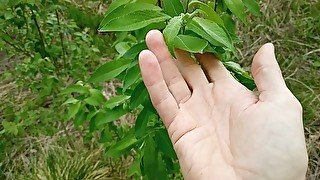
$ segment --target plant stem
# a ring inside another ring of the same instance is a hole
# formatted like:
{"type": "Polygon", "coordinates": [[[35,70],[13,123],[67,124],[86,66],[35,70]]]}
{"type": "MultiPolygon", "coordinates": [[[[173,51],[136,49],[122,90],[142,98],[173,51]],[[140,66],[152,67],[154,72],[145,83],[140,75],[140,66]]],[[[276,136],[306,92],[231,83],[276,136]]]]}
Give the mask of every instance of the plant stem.
{"type": "Polygon", "coordinates": [[[37,28],[38,33],[41,41],[41,45],[44,52],[46,52],[45,41],[43,37],[43,35],[41,31],[40,27],[35,14],[33,10],[31,9],[32,14],[32,18],[34,21],[37,28]]]}
{"type": "Polygon", "coordinates": [[[60,21],[59,14],[57,10],[55,10],[55,12],[56,16],[59,29],[59,33],[61,44],[62,53],[63,61],[63,65],[65,69],[66,67],[66,55],[64,47],[64,39],[61,27],[60,21]]]}
{"type": "Polygon", "coordinates": [[[158,5],[161,9],[162,7],[161,0],[158,0],[158,5]]]}
{"type": "Polygon", "coordinates": [[[214,5],[214,10],[216,13],[218,1],[216,0],[215,0],[214,5]]]}
{"type": "MultiPolygon", "coordinates": [[[[25,54],[26,55],[31,57],[32,55],[27,51],[18,45],[16,45],[13,43],[3,38],[1,38],[3,41],[12,47],[16,50],[21,52],[25,54]]],[[[8,33],[2,30],[1,30],[3,34],[5,34],[12,39],[8,33]]]]}
{"type": "Polygon", "coordinates": [[[186,10],[185,13],[187,13],[189,9],[189,5],[188,7],[190,0],[187,0],[186,6],[186,10]]]}
{"type": "Polygon", "coordinates": [[[26,16],[25,7],[23,9],[23,17],[26,24],[26,29],[27,33],[26,31],[26,36],[28,39],[29,31],[29,24],[28,20],[26,16]]]}

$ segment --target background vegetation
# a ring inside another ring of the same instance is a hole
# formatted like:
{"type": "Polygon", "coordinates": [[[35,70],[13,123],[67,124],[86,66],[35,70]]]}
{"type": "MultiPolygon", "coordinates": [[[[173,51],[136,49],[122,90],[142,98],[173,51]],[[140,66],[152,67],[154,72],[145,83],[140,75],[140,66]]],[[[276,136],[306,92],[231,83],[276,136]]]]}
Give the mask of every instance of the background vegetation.
{"type": "MultiPolygon", "coordinates": [[[[104,147],[98,143],[111,141],[100,137],[110,137],[100,133],[90,132],[90,128],[80,126],[83,122],[69,120],[74,114],[63,104],[71,97],[64,89],[72,84],[83,86],[92,91],[92,87],[85,83],[96,68],[101,64],[113,58],[116,52],[122,52],[121,47],[113,45],[116,38],[114,34],[97,34],[97,29],[109,2],[80,0],[48,1],[35,2],[28,0],[15,1],[7,0],[0,0],[0,109],[0,179],[56,179],[61,176],[65,179],[90,179],[97,178],[102,179],[115,178],[126,179],[129,175],[134,174],[133,170],[128,168],[132,161],[130,156],[114,160],[104,156],[104,147]]],[[[249,69],[251,60],[254,54],[261,45],[266,42],[273,42],[277,49],[277,56],[289,87],[302,103],[304,108],[304,122],[310,160],[309,164],[308,179],[320,179],[320,171],[320,49],[320,3],[316,0],[286,0],[282,1],[264,0],[261,4],[263,16],[259,17],[251,17],[248,25],[238,24],[241,42],[237,47],[241,57],[240,63],[249,69]]],[[[115,127],[125,132],[131,127],[135,117],[131,115],[121,119],[115,123],[115,127]],[[118,127],[119,123],[124,126],[118,127]]],[[[115,94],[119,83],[115,81],[105,84],[103,96],[108,97],[115,94]]]]}

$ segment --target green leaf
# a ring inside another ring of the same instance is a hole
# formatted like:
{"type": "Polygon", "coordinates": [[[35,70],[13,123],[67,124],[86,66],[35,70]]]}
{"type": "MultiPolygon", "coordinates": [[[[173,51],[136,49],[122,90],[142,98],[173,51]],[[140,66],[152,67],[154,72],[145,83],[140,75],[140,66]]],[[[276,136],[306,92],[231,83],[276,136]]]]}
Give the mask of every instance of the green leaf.
{"type": "Polygon", "coordinates": [[[171,54],[174,55],[174,40],[175,38],[179,33],[182,26],[183,21],[181,16],[177,16],[177,17],[172,18],[167,25],[163,32],[164,38],[171,54]]]}
{"type": "Polygon", "coordinates": [[[78,127],[83,124],[87,117],[88,113],[87,114],[84,110],[80,110],[77,114],[74,119],[74,123],[75,127],[78,127]]]}
{"type": "Polygon", "coordinates": [[[89,90],[88,87],[87,87],[80,85],[72,85],[66,88],[67,89],[62,90],[61,94],[69,94],[74,93],[85,94],[89,94],[89,90]]]}
{"type": "Polygon", "coordinates": [[[130,46],[128,42],[121,42],[115,45],[116,52],[117,51],[121,57],[122,56],[130,49],[130,46]]]}
{"type": "Polygon", "coordinates": [[[102,125],[103,125],[110,122],[117,120],[121,117],[127,113],[127,110],[123,109],[123,107],[121,106],[119,106],[112,109],[113,110],[108,109],[103,112],[103,111],[98,112],[95,116],[94,118],[95,126],[98,128],[102,127],[102,125]]]}
{"type": "Polygon", "coordinates": [[[74,98],[69,98],[69,99],[65,101],[62,105],[73,104],[78,102],[80,101],[74,98]]]}
{"type": "Polygon", "coordinates": [[[246,86],[248,89],[252,90],[256,88],[256,86],[252,77],[243,69],[242,69],[240,65],[234,62],[230,61],[226,62],[224,62],[224,64],[229,71],[233,72],[235,77],[239,80],[239,82],[246,86]]]}
{"type": "Polygon", "coordinates": [[[106,17],[115,10],[119,7],[126,4],[131,3],[129,2],[133,0],[113,0],[111,4],[109,6],[107,11],[105,15],[106,17]]]}
{"type": "Polygon", "coordinates": [[[146,3],[155,4],[153,5],[157,4],[157,0],[137,0],[137,2],[141,2],[146,3]]]}
{"type": "Polygon", "coordinates": [[[253,15],[257,16],[261,16],[262,14],[260,10],[260,7],[257,1],[258,0],[242,0],[244,4],[249,10],[253,15]]]}
{"type": "Polygon", "coordinates": [[[89,80],[89,82],[94,83],[102,82],[104,81],[108,81],[114,78],[124,71],[129,65],[131,63],[130,60],[121,58],[121,59],[111,61],[106,63],[98,68],[93,74],[89,80]]]}
{"type": "Polygon", "coordinates": [[[160,12],[154,11],[144,10],[146,11],[140,11],[130,14],[127,15],[109,22],[106,26],[102,27],[99,31],[101,32],[116,31],[132,31],[140,29],[147,26],[151,24],[165,21],[170,18],[170,17],[160,12]]]}
{"type": "Polygon", "coordinates": [[[213,21],[217,23],[218,24],[223,27],[224,26],[224,22],[223,21],[218,14],[217,14],[213,8],[206,4],[200,1],[196,0],[192,1],[191,1],[188,6],[190,7],[188,8],[197,7],[202,10],[206,13],[207,17],[208,18],[205,18],[213,21]]]}
{"type": "Polygon", "coordinates": [[[135,136],[138,138],[143,137],[141,136],[145,135],[146,130],[148,122],[152,116],[155,114],[147,108],[144,108],[139,114],[136,120],[135,125],[135,136]]]}
{"type": "Polygon", "coordinates": [[[208,41],[213,45],[218,46],[222,46],[222,45],[226,47],[230,50],[235,51],[235,49],[227,34],[223,28],[222,28],[216,23],[212,21],[205,19],[197,17],[196,17],[192,19],[190,23],[187,24],[188,29],[189,29],[208,41]]]}
{"type": "Polygon", "coordinates": [[[116,143],[109,148],[106,153],[107,156],[115,158],[119,157],[122,155],[129,153],[131,149],[135,144],[139,142],[135,137],[134,134],[134,129],[133,129],[129,131],[125,137],[121,138],[121,140],[116,143]]]}
{"type": "Polygon", "coordinates": [[[120,6],[119,8],[112,12],[103,20],[99,29],[100,32],[119,31],[132,31],[140,29],[147,26],[151,24],[165,21],[171,17],[161,12],[161,8],[158,7],[151,4],[145,3],[131,3],[131,4],[120,6]]]}
{"type": "Polygon", "coordinates": [[[163,4],[164,10],[166,13],[172,17],[177,16],[184,12],[185,11],[183,6],[181,2],[179,1],[181,0],[163,0],[163,4]]]}
{"type": "Polygon", "coordinates": [[[147,49],[147,47],[145,41],[142,42],[134,45],[126,52],[125,52],[123,56],[121,57],[128,59],[134,59],[142,50],[147,49]]]}
{"type": "Polygon", "coordinates": [[[18,134],[18,125],[14,122],[10,122],[4,121],[3,120],[2,125],[6,133],[16,135],[18,134]]]}
{"type": "Polygon", "coordinates": [[[177,157],[170,139],[167,131],[163,129],[162,129],[158,131],[157,130],[155,138],[157,143],[157,147],[164,153],[164,155],[174,159],[177,159],[177,157]]]}
{"type": "Polygon", "coordinates": [[[105,102],[104,107],[107,108],[112,109],[117,106],[118,106],[130,98],[130,96],[124,95],[120,95],[112,97],[110,99],[105,102]]]}
{"type": "Polygon", "coordinates": [[[140,105],[144,103],[149,97],[147,90],[143,82],[140,82],[137,86],[132,93],[130,100],[130,108],[132,109],[136,108],[140,105]]]}
{"type": "Polygon", "coordinates": [[[136,175],[140,175],[141,173],[140,166],[140,162],[141,164],[140,158],[134,158],[134,160],[129,169],[128,170],[127,174],[129,178],[130,177],[136,175]]]}
{"type": "Polygon", "coordinates": [[[246,23],[246,20],[245,7],[242,1],[243,0],[223,0],[224,2],[233,14],[235,14],[242,22],[246,23]]]}
{"type": "Polygon", "coordinates": [[[91,89],[90,92],[90,97],[89,97],[84,100],[87,104],[94,106],[99,106],[104,100],[105,102],[105,97],[103,95],[101,91],[95,89],[91,89]]]}
{"type": "Polygon", "coordinates": [[[70,119],[74,117],[78,112],[81,106],[81,102],[80,101],[76,103],[71,105],[68,112],[67,119],[70,119]]]}
{"type": "Polygon", "coordinates": [[[137,11],[150,10],[156,11],[160,11],[162,10],[160,7],[145,3],[123,3],[127,0],[120,0],[124,2],[120,2],[113,8],[109,8],[104,18],[101,22],[99,28],[100,29],[111,21],[115,19],[137,11]]]}
{"type": "Polygon", "coordinates": [[[228,31],[230,34],[235,36],[236,32],[236,25],[233,19],[232,20],[232,16],[228,14],[223,14],[222,16],[223,22],[224,20],[225,27],[228,31]]]}
{"type": "Polygon", "coordinates": [[[149,180],[157,179],[158,165],[158,154],[155,148],[156,146],[156,145],[153,138],[151,137],[149,137],[146,141],[145,143],[144,150],[143,162],[144,166],[144,171],[149,180]]]}
{"type": "Polygon", "coordinates": [[[178,37],[177,35],[174,41],[174,46],[179,49],[187,51],[193,53],[203,53],[205,49],[208,45],[208,42],[205,40],[195,37],[187,35],[179,35],[178,37]]]}
{"type": "Polygon", "coordinates": [[[141,77],[139,65],[136,65],[128,69],[123,82],[123,90],[124,92],[132,85],[136,82],[137,82],[140,77],[141,77]]]}

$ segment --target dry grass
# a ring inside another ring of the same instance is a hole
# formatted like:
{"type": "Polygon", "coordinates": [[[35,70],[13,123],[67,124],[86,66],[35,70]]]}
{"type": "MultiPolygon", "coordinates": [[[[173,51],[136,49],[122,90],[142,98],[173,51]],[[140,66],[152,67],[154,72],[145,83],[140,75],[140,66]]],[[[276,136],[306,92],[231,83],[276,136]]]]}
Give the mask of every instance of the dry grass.
{"type": "MultiPolygon", "coordinates": [[[[102,147],[97,146],[95,142],[84,142],[78,131],[71,131],[68,135],[73,137],[72,143],[68,143],[64,138],[67,138],[64,131],[61,131],[52,136],[29,137],[29,136],[17,139],[19,146],[15,146],[10,152],[6,152],[6,157],[1,161],[2,166],[5,166],[4,178],[9,180],[14,179],[35,179],[48,180],[63,179],[61,180],[76,179],[126,179],[126,172],[128,168],[128,164],[126,159],[120,160],[113,160],[104,156],[104,151],[102,147]]],[[[74,129],[71,125],[69,128],[74,129]]]]}
{"type": "Polygon", "coordinates": [[[271,42],[275,44],[277,53],[277,58],[280,64],[288,86],[301,102],[304,108],[304,117],[305,133],[307,140],[307,144],[309,156],[309,167],[307,179],[313,180],[320,179],[320,131],[319,127],[320,123],[320,69],[316,67],[316,63],[320,63],[320,18],[316,12],[320,12],[320,2],[313,0],[308,0],[304,1],[298,0],[285,0],[281,1],[271,0],[264,0],[262,4],[264,17],[252,18],[250,25],[240,27],[240,36],[243,41],[239,51],[243,52],[241,63],[248,67],[254,54],[263,43],[271,42]]]}

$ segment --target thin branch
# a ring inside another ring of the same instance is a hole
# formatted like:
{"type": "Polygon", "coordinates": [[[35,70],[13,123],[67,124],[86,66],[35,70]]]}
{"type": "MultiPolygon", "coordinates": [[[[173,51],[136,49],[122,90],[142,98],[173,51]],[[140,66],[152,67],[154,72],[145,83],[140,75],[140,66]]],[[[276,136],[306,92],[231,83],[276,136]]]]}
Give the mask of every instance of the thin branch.
{"type": "Polygon", "coordinates": [[[57,10],[55,10],[55,12],[56,16],[59,29],[59,33],[61,44],[62,54],[64,67],[66,67],[66,55],[64,47],[64,39],[61,27],[60,21],[59,14],[57,10]]]}
{"type": "MultiPolygon", "coordinates": [[[[21,47],[17,45],[13,44],[15,43],[10,42],[7,40],[3,38],[1,38],[3,41],[12,47],[16,50],[25,54],[26,55],[31,57],[32,55],[27,51],[21,47]]],[[[3,33],[10,37],[12,39],[8,33],[2,30],[1,29],[2,33],[3,33]]]]}
{"type": "Polygon", "coordinates": [[[162,7],[161,0],[158,0],[158,5],[161,9],[162,7]]]}
{"type": "Polygon", "coordinates": [[[188,13],[189,8],[189,4],[190,0],[187,0],[186,6],[186,10],[185,13],[188,13]]]}
{"type": "Polygon", "coordinates": [[[34,21],[37,28],[38,33],[41,41],[41,45],[44,52],[46,51],[45,42],[44,38],[42,33],[38,22],[35,14],[33,10],[31,9],[32,14],[32,18],[34,21]]]}
{"type": "Polygon", "coordinates": [[[29,33],[29,23],[27,18],[26,15],[25,6],[23,9],[23,17],[26,24],[26,28],[27,32],[26,33],[26,37],[28,37],[29,33]]]}

